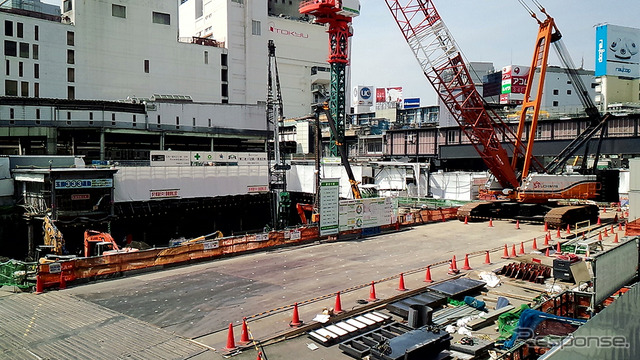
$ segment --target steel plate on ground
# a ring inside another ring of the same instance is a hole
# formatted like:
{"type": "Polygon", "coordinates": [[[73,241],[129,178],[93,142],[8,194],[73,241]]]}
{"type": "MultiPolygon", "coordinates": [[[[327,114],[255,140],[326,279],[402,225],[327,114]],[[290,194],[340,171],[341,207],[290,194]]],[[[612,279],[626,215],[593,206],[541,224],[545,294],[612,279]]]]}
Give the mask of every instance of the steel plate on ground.
{"type": "Polygon", "coordinates": [[[471,294],[483,288],[486,284],[485,282],[473,279],[465,278],[457,278],[459,279],[454,279],[441,283],[431,286],[430,289],[451,298],[460,297],[466,295],[471,294]]]}

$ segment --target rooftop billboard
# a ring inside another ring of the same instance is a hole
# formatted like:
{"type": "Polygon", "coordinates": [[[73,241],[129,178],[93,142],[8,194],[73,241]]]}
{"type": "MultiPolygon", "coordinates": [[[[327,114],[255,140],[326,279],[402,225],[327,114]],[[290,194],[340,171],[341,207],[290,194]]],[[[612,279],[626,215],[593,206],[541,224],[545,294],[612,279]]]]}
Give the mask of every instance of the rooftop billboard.
{"type": "Polygon", "coordinates": [[[595,76],[602,76],[606,75],[615,76],[620,76],[632,78],[640,78],[640,55],[638,51],[638,47],[640,43],[640,29],[607,24],[596,27],[595,76]]]}

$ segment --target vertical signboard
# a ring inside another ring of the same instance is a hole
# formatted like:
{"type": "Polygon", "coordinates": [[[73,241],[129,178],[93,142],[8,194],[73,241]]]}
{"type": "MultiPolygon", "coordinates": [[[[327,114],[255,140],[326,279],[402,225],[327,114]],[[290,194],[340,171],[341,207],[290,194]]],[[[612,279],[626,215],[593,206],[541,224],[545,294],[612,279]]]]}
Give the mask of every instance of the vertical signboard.
{"type": "Polygon", "coordinates": [[[596,28],[595,76],[602,76],[606,75],[636,78],[640,77],[640,55],[639,51],[640,39],[640,29],[607,24],[596,28]]]}
{"type": "Polygon", "coordinates": [[[320,210],[319,208],[320,216],[320,236],[332,235],[338,233],[339,207],[339,179],[337,178],[320,179],[320,210]]]}
{"type": "Polygon", "coordinates": [[[356,105],[372,106],[373,104],[374,96],[373,91],[373,87],[369,86],[358,86],[354,88],[353,104],[356,105]]]}

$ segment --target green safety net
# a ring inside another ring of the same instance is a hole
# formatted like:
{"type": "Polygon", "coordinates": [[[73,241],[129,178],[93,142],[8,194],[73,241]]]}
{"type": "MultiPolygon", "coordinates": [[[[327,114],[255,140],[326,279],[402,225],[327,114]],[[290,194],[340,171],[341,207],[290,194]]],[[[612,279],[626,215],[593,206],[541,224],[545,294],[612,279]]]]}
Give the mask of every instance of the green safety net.
{"type": "Polygon", "coordinates": [[[500,334],[499,340],[506,340],[511,338],[518,325],[519,320],[521,315],[524,310],[529,309],[529,306],[526,304],[522,304],[519,309],[515,309],[499,316],[497,321],[498,323],[498,330],[500,334]]]}
{"type": "Polygon", "coordinates": [[[0,264],[0,286],[13,286],[22,289],[27,289],[33,286],[33,281],[29,279],[34,277],[36,271],[37,263],[33,262],[25,262],[14,260],[9,260],[0,264]]]}

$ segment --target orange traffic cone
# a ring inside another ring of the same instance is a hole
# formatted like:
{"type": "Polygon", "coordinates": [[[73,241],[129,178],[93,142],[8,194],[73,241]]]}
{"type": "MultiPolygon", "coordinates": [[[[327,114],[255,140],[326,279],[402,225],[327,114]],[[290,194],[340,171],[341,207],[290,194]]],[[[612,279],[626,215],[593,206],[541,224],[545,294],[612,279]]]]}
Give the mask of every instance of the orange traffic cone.
{"type": "Polygon", "coordinates": [[[545,252],[545,256],[548,257],[550,256],[550,247],[547,247],[545,252]]]}
{"type": "Polygon", "coordinates": [[[567,234],[571,234],[571,231],[569,223],[567,226],[566,233],[567,234]]]}
{"type": "Polygon", "coordinates": [[[546,221],[544,224],[544,232],[548,232],[549,231],[548,227],[548,223],[546,221]]]}
{"type": "Polygon", "coordinates": [[[560,242],[557,243],[556,253],[560,254],[562,253],[561,246],[560,242]]]}
{"type": "Polygon", "coordinates": [[[516,222],[515,229],[519,230],[520,228],[520,224],[518,219],[516,222]]]}
{"type": "Polygon", "coordinates": [[[371,282],[370,292],[369,299],[368,297],[367,301],[372,302],[379,300],[376,298],[375,287],[374,281],[371,282]]]}
{"type": "Polygon", "coordinates": [[[520,251],[519,249],[518,255],[522,255],[525,254],[524,247],[523,241],[522,243],[521,241],[520,251]]]}
{"type": "Polygon", "coordinates": [[[618,223],[618,231],[622,231],[623,230],[622,227],[622,223],[618,223]]]}
{"type": "Polygon", "coordinates": [[[292,327],[296,327],[302,325],[302,322],[299,317],[298,308],[298,302],[294,303],[293,313],[292,320],[289,324],[292,327]]]}
{"type": "Polygon", "coordinates": [[[241,338],[239,342],[241,345],[245,345],[251,342],[250,338],[249,337],[248,329],[246,319],[244,316],[241,329],[241,338]]]}
{"type": "Polygon", "coordinates": [[[432,283],[433,281],[431,275],[430,266],[428,266],[426,270],[425,278],[424,282],[428,283],[432,283]]]}
{"type": "Polygon", "coordinates": [[[597,225],[601,225],[601,219],[599,216],[597,220],[597,225]]]}
{"type": "Polygon", "coordinates": [[[464,270],[472,270],[472,268],[470,266],[469,261],[468,254],[465,254],[465,257],[464,264],[462,268],[464,270]]]}
{"type": "Polygon", "coordinates": [[[457,263],[455,255],[454,254],[448,270],[448,274],[450,275],[454,275],[459,273],[460,272],[458,268],[457,267],[457,263]]]}
{"type": "Polygon", "coordinates": [[[504,245],[504,249],[503,256],[501,258],[505,259],[509,259],[510,257],[508,253],[508,249],[506,244],[504,245]]]}
{"type": "Polygon", "coordinates": [[[398,288],[395,290],[402,291],[407,291],[407,287],[406,289],[404,282],[404,278],[403,273],[400,273],[399,282],[398,288]]]}
{"type": "Polygon", "coordinates": [[[616,232],[615,237],[613,243],[619,243],[619,240],[618,235],[616,232]]]}
{"type": "Polygon", "coordinates": [[[605,207],[603,207],[603,213],[606,213],[607,212],[607,208],[605,207]]]}
{"type": "Polygon", "coordinates": [[[343,312],[341,305],[341,301],[340,292],[339,290],[336,295],[335,305],[333,310],[334,314],[339,314],[343,312]]]}
{"type": "Polygon", "coordinates": [[[235,349],[236,348],[234,338],[233,327],[232,323],[230,323],[228,329],[228,333],[226,347],[225,345],[224,350],[229,351],[231,351],[235,349]]]}
{"type": "Polygon", "coordinates": [[[257,356],[256,360],[263,360],[262,353],[261,351],[260,351],[257,356]]]}
{"type": "Polygon", "coordinates": [[[489,251],[486,251],[485,260],[484,264],[491,264],[490,255],[489,251]]]}
{"type": "Polygon", "coordinates": [[[549,246],[549,241],[551,237],[550,233],[547,233],[545,236],[544,244],[542,245],[546,246],[544,247],[549,246]]]}
{"type": "Polygon", "coordinates": [[[464,220],[464,224],[467,225],[468,223],[468,216],[465,216],[464,220]]]}
{"type": "Polygon", "coordinates": [[[615,231],[614,225],[613,227],[613,223],[610,227],[610,231],[612,235],[613,234],[615,233],[614,229],[615,231]]]}
{"type": "Polygon", "coordinates": [[[488,227],[493,227],[493,223],[492,218],[490,218],[488,227]]]}
{"type": "Polygon", "coordinates": [[[537,245],[537,240],[534,236],[533,240],[532,249],[534,250],[538,250],[537,245]]]}
{"type": "Polygon", "coordinates": [[[601,241],[602,241],[603,237],[602,239],[602,233],[603,232],[599,231],[598,240],[601,241]]]}
{"type": "Polygon", "coordinates": [[[556,238],[561,238],[560,228],[558,226],[557,231],[556,238]]]}
{"type": "Polygon", "coordinates": [[[604,233],[604,237],[608,237],[609,236],[607,228],[605,226],[604,233]]]}
{"type": "Polygon", "coordinates": [[[517,257],[516,251],[515,244],[512,245],[511,257],[517,257]]]}

